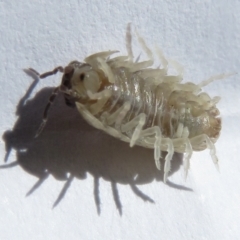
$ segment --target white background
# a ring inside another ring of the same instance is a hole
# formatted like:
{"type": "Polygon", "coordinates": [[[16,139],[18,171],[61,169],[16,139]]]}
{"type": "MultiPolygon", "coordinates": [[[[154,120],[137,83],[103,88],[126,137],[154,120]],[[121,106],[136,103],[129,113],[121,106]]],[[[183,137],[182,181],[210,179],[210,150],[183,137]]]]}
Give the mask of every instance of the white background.
{"type": "MultiPolygon", "coordinates": [[[[212,96],[220,95],[222,99],[218,106],[222,116],[222,132],[216,146],[220,162],[220,174],[216,170],[207,151],[193,154],[189,175],[185,183],[180,155],[175,155],[168,185],[162,183],[162,173],[155,169],[152,150],[136,147],[130,149],[128,145],[112,138],[94,129],[86,124],[75,110],[65,106],[62,96],[58,97],[49,115],[49,121],[42,135],[38,139],[33,138],[41,120],[43,111],[53,87],[58,85],[61,78],[60,74],[37,82],[22,70],[31,66],[41,72],[48,71],[59,65],[65,65],[76,59],[82,61],[87,55],[104,50],[119,50],[125,55],[125,31],[128,22],[132,22],[152,49],[156,44],[162,48],[166,55],[180,62],[185,68],[185,81],[198,82],[218,73],[239,72],[240,60],[240,0],[207,0],[179,1],[173,0],[85,1],[28,1],[6,1],[0,0],[0,73],[1,133],[3,137],[0,147],[1,160],[4,165],[5,147],[12,148],[6,164],[17,162],[18,166],[0,170],[0,239],[37,239],[176,239],[240,239],[240,126],[240,92],[239,74],[224,80],[214,82],[204,89],[212,96]],[[33,82],[36,84],[27,103],[26,99],[27,91],[33,82]],[[24,197],[28,192],[32,192],[29,197],[24,197]],[[55,209],[51,207],[59,201],[55,209]]],[[[135,40],[134,44],[135,56],[142,52],[135,40]]]]}

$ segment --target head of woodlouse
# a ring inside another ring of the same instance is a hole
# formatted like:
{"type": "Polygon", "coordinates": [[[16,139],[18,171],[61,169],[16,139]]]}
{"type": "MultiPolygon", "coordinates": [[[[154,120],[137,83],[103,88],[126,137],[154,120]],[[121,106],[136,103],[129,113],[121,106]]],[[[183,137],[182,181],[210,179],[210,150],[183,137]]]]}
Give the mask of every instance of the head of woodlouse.
{"type": "Polygon", "coordinates": [[[62,86],[67,89],[72,91],[72,92],[76,97],[77,98],[86,99],[88,96],[87,92],[95,93],[99,90],[101,83],[101,81],[97,72],[93,69],[91,65],[85,63],[81,63],[77,61],[72,61],[64,70],[64,74],[62,80],[62,86]]]}

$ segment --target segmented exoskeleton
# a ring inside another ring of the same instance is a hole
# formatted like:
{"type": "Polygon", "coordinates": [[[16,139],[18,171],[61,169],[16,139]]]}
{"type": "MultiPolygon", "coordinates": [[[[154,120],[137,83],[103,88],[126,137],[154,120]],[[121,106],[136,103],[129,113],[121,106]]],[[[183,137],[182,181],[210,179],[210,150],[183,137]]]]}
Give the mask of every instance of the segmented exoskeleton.
{"type": "Polygon", "coordinates": [[[119,51],[109,51],[97,53],[87,57],[83,63],[74,61],[64,68],[58,67],[51,71],[41,75],[31,68],[41,79],[61,71],[63,75],[61,85],[55,89],[44,112],[43,121],[36,136],[40,134],[47,120],[48,111],[56,95],[61,91],[65,96],[65,100],[67,105],[76,107],[87,122],[96,128],[124,141],[129,142],[131,147],[137,145],[154,149],[154,157],[157,168],[160,169],[161,151],[167,151],[164,167],[164,182],[166,182],[172,157],[174,152],[185,153],[184,161],[185,177],[189,168],[189,163],[193,150],[198,151],[209,148],[213,162],[218,168],[218,161],[214,144],[219,136],[221,128],[221,120],[219,116],[219,111],[216,107],[219,97],[210,98],[201,88],[215,80],[225,78],[231,74],[222,74],[211,78],[198,84],[190,83],[181,83],[183,76],[183,69],[178,63],[171,61],[172,66],[176,68],[178,74],[174,76],[168,75],[168,62],[160,50],[155,50],[161,62],[161,68],[151,68],[154,62],[152,53],[138,33],[136,32],[138,40],[149,60],[141,62],[133,61],[131,25],[129,24],[127,28],[126,42],[128,55],[111,58],[111,55],[119,51]]]}

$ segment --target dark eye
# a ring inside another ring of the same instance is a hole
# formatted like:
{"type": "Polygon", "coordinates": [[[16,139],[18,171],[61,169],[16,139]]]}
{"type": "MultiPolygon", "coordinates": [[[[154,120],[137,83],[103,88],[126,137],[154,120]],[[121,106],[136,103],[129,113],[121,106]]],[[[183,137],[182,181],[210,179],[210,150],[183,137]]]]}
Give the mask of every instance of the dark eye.
{"type": "Polygon", "coordinates": [[[80,80],[83,81],[85,77],[85,74],[83,73],[81,74],[80,75],[80,80]]]}

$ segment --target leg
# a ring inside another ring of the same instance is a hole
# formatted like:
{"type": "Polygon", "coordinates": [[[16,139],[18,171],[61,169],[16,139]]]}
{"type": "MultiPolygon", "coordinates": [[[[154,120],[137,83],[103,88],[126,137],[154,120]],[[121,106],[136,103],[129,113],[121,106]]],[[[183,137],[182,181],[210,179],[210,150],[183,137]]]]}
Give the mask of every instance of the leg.
{"type": "Polygon", "coordinates": [[[139,35],[137,31],[136,32],[136,33],[138,41],[149,59],[149,60],[137,63],[138,62],[134,63],[134,64],[132,68],[131,69],[132,73],[133,72],[144,69],[145,68],[152,66],[154,62],[153,54],[152,52],[147,46],[143,38],[139,35]]]}
{"type": "Polygon", "coordinates": [[[160,148],[161,144],[161,132],[159,127],[157,126],[151,127],[147,129],[143,130],[142,129],[142,128],[145,123],[146,119],[146,115],[142,113],[133,119],[128,123],[122,126],[122,132],[126,132],[132,129],[136,126],[136,127],[133,133],[130,143],[130,147],[134,146],[134,145],[139,138],[146,137],[150,136],[155,135],[154,148],[154,158],[157,169],[161,170],[160,160],[161,156],[161,152],[160,148]]]}
{"type": "Polygon", "coordinates": [[[114,51],[106,51],[100,52],[90,55],[87,57],[86,57],[84,61],[87,63],[88,63],[95,60],[95,59],[100,58],[104,59],[105,60],[111,56],[112,54],[120,52],[116,50],[114,51]]]}
{"type": "Polygon", "coordinates": [[[113,54],[118,52],[120,51],[107,51],[105,52],[101,52],[91,55],[86,58],[85,57],[85,62],[89,64],[94,68],[98,69],[100,68],[104,73],[110,83],[114,83],[115,81],[114,75],[111,68],[108,64],[108,58],[113,54]]]}
{"type": "Polygon", "coordinates": [[[172,76],[164,77],[168,80],[173,79],[178,82],[182,81],[183,77],[184,69],[182,65],[176,61],[174,60],[169,59],[169,60],[166,59],[162,51],[157,47],[156,46],[156,51],[159,59],[163,67],[162,70],[164,70],[166,74],[167,74],[169,63],[174,67],[177,72],[177,74],[176,76],[172,76]]]}
{"type": "Polygon", "coordinates": [[[183,165],[185,174],[185,180],[186,180],[189,168],[190,168],[190,160],[192,155],[193,149],[192,151],[192,146],[190,141],[189,138],[185,137],[180,137],[182,138],[176,138],[172,140],[175,151],[181,153],[186,153],[184,154],[183,165]]]}
{"type": "Polygon", "coordinates": [[[181,138],[181,137],[183,133],[184,126],[183,123],[179,123],[177,129],[177,130],[174,135],[174,138],[181,138]]]}
{"type": "Polygon", "coordinates": [[[192,154],[193,151],[192,148],[191,144],[188,138],[183,139],[185,140],[185,144],[186,148],[185,149],[185,153],[183,161],[184,170],[185,174],[185,180],[186,180],[189,168],[190,168],[190,161],[192,154]]]}
{"type": "Polygon", "coordinates": [[[130,147],[133,147],[138,139],[139,139],[142,129],[146,121],[146,114],[142,113],[140,114],[134,118],[129,122],[123,125],[122,124],[121,130],[122,132],[126,132],[135,128],[135,129],[131,138],[130,145],[130,147]]]}
{"type": "Polygon", "coordinates": [[[120,138],[122,140],[126,142],[129,142],[129,138],[123,135],[117,130],[115,128],[111,127],[106,124],[104,125],[103,119],[101,119],[101,121],[97,118],[91,113],[86,109],[84,105],[77,102],[76,101],[76,106],[78,110],[84,119],[91,125],[98,129],[102,130],[106,132],[110,135],[116,138],[120,138]]]}
{"type": "Polygon", "coordinates": [[[184,153],[185,151],[183,163],[185,174],[185,180],[186,180],[189,168],[190,168],[190,159],[192,155],[192,151],[193,152],[191,143],[188,137],[189,137],[189,132],[188,127],[184,126],[181,122],[180,124],[179,122],[177,130],[174,136],[175,137],[173,140],[173,144],[176,151],[184,153]],[[185,150],[183,147],[185,144],[185,150]]]}
{"type": "Polygon", "coordinates": [[[161,148],[160,150],[161,143],[161,139],[162,137],[160,129],[158,126],[154,126],[154,127],[149,128],[142,131],[140,135],[140,139],[142,137],[146,137],[150,136],[155,135],[154,148],[154,158],[157,169],[161,170],[160,157],[161,159],[161,148]]]}
{"type": "Polygon", "coordinates": [[[206,80],[204,80],[197,85],[201,88],[207,85],[216,80],[219,80],[224,79],[231,76],[237,74],[235,73],[231,73],[227,74],[222,74],[213,76],[206,80]]]}
{"type": "Polygon", "coordinates": [[[136,32],[136,36],[137,34],[138,41],[146,54],[148,56],[149,60],[145,62],[149,64],[149,66],[153,65],[154,61],[154,59],[152,51],[147,47],[146,43],[143,38],[139,35],[137,31],[136,32]]]}
{"type": "Polygon", "coordinates": [[[163,68],[167,74],[168,66],[168,62],[163,53],[162,50],[160,50],[156,45],[156,51],[161,64],[162,64],[163,68]]]}
{"type": "Polygon", "coordinates": [[[170,64],[171,65],[174,67],[177,72],[177,75],[175,77],[179,78],[179,82],[180,81],[183,79],[184,69],[182,65],[178,62],[174,60],[170,59],[168,61],[170,64]]]}
{"type": "Polygon", "coordinates": [[[170,171],[171,165],[171,161],[174,153],[174,149],[172,141],[170,138],[166,138],[162,139],[162,145],[166,145],[167,147],[167,154],[165,158],[164,173],[164,183],[166,183],[169,171],[170,171]]]}
{"type": "Polygon", "coordinates": [[[121,124],[128,111],[130,110],[131,106],[129,102],[125,102],[119,109],[111,114],[106,113],[103,117],[103,123],[104,121],[106,125],[112,125],[114,122],[117,127],[120,127],[121,124]]]}
{"type": "Polygon", "coordinates": [[[93,100],[99,100],[103,98],[107,98],[105,97],[109,98],[111,95],[111,91],[112,90],[106,89],[100,92],[92,93],[91,91],[87,90],[87,94],[90,99],[93,100]]]}
{"type": "Polygon", "coordinates": [[[132,62],[133,62],[133,58],[132,43],[132,38],[131,29],[131,25],[129,22],[127,26],[126,39],[126,48],[128,53],[129,61],[132,62]]]}
{"type": "Polygon", "coordinates": [[[59,92],[59,88],[57,88],[59,87],[55,88],[50,97],[48,103],[45,108],[43,116],[43,119],[41,124],[35,136],[36,139],[39,135],[40,135],[46,124],[48,117],[48,113],[50,108],[56,97],[59,92]]]}
{"type": "Polygon", "coordinates": [[[94,60],[96,62],[92,64],[92,66],[93,68],[94,64],[98,65],[96,66],[97,68],[102,70],[110,83],[115,83],[115,77],[111,68],[108,64],[105,59],[98,57],[94,60]]]}
{"type": "Polygon", "coordinates": [[[128,56],[117,56],[117,57],[109,59],[108,61],[107,59],[107,64],[112,68],[116,68],[124,66],[128,66],[128,62],[127,61],[129,58],[128,56]],[[125,63],[127,62],[127,64],[125,63]]]}
{"type": "MultiPolygon", "coordinates": [[[[108,58],[113,54],[118,52],[120,51],[104,51],[106,52],[101,52],[93,54],[87,57],[86,57],[84,61],[89,64],[93,67],[99,68],[98,65],[102,63],[100,62],[99,61],[100,58],[106,65],[106,61],[108,61],[108,58]]],[[[105,73],[104,69],[102,69],[104,72],[105,73]]]]}
{"type": "Polygon", "coordinates": [[[216,155],[216,149],[214,144],[211,140],[206,134],[202,134],[202,135],[195,137],[191,139],[190,139],[192,147],[193,146],[199,146],[202,142],[206,142],[206,145],[209,150],[210,148],[210,153],[212,160],[215,165],[215,168],[216,166],[217,170],[219,170],[218,161],[218,159],[216,155]]]}

